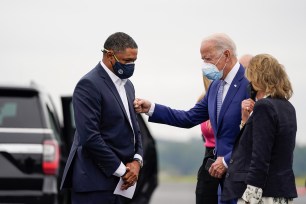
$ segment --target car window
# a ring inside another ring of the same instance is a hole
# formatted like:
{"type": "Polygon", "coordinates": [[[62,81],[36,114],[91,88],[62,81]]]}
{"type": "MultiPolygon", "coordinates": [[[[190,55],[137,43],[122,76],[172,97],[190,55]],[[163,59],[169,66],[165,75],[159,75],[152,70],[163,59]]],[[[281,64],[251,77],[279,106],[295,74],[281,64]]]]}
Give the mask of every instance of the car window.
{"type": "Polygon", "coordinates": [[[27,97],[5,96],[0,96],[0,127],[3,128],[42,128],[43,126],[41,121],[42,119],[40,116],[40,108],[38,100],[38,97],[34,96],[27,97]]]}
{"type": "Polygon", "coordinates": [[[61,144],[60,131],[57,127],[55,117],[51,110],[50,110],[49,106],[47,106],[48,114],[50,122],[51,128],[52,129],[57,141],[58,141],[59,144],[61,144]]]}

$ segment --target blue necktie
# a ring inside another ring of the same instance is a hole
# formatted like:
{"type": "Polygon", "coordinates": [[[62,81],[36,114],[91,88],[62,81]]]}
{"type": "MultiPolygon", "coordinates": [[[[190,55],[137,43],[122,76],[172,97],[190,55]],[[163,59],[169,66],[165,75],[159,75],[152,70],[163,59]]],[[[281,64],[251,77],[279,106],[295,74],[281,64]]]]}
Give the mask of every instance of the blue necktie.
{"type": "Polygon", "coordinates": [[[222,104],[222,99],[224,87],[224,85],[227,83],[223,80],[221,80],[221,83],[217,93],[217,123],[218,121],[220,112],[222,104]]]}

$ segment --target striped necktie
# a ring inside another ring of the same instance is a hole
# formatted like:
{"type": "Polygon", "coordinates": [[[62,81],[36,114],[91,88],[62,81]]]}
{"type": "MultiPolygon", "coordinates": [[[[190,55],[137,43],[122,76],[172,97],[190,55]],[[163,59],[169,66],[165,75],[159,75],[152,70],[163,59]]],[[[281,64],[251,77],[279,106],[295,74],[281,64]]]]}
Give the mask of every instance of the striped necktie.
{"type": "Polygon", "coordinates": [[[223,95],[224,85],[227,83],[223,80],[219,80],[221,81],[221,83],[217,93],[217,123],[218,121],[220,112],[222,104],[222,99],[223,95]]]}

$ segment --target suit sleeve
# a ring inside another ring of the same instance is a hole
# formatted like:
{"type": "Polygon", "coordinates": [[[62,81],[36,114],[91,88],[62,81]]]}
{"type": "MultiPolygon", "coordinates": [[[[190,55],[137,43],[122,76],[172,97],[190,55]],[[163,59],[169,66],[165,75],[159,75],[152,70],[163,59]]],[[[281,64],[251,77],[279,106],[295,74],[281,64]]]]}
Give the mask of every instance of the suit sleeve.
{"type": "Polygon", "coordinates": [[[246,180],[247,184],[261,188],[264,188],[267,178],[272,152],[273,144],[274,144],[277,122],[277,117],[276,112],[271,103],[268,100],[262,99],[257,101],[254,108],[253,115],[253,122],[252,137],[253,141],[252,148],[252,153],[250,167],[246,180]]]}
{"type": "Polygon", "coordinates": [[[229,166],[230,158],[231,160],[232,151],[229,152],[229,153],[224,156],[224,160],[227,165],[228,166],[229,166]]]}
{"type": "Polygon", "coordinates": [[[206,97],[203,99],[192,108],[191,109],[187,111],[179,110],[172,109],[163,105],[157,104],[156,103],[155,108],[153,114],[149,119],[150,122],[165,124],[177,127],[186,128],[191,128],[209,119],[208,108],[207,103],[207,99],[206,97]]]}
{"type": "Polygon", "coordinates": [[[142,136],[140,129],[140,127],[138,121],[138,117],[141,117],[139,116],[135,113],[132,114],[135,114],[136,119],[136,123],[137,129],[134,134],[135,134],[135,141],[136,139],[135,148],[135,153],[140,155],[142,158],[143,160],[143,151],[142,136]]]}
{"type": "Polygon", "coordinates": [[[79,135],[79,143],[83,148],[83,149],[89,153],[100,168],[107,176],[111,176],[116,170],[119,166],[121,162],[114,152],[110,149],[101,136],[100,131],[100,126],[101,110],[102,106],[100,96],[98,90],[95,86],[90,80],[86,79],[82,79],[77,85],[74,92],[73,99],[73,104],[75,117],[76,129],[79,135]]]}

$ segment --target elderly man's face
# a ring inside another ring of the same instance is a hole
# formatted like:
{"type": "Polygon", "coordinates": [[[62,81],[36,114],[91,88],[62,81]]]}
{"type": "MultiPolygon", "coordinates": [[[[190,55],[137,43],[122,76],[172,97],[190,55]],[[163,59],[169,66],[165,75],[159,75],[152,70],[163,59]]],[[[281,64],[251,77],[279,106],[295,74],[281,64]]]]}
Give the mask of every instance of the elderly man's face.
{"type": "Polygon", "coordinates": [[[220,55],[220,52],[217,52],[213,43],[211,42],[204,42],[206,43],[202,43],[200,51],[202,60],[207,63],[214,64],[219,69],[217,70],[221,70],[224,68],[225,64],[226,57],[222,56],[224,55],[223,51],[220,55]]]}

